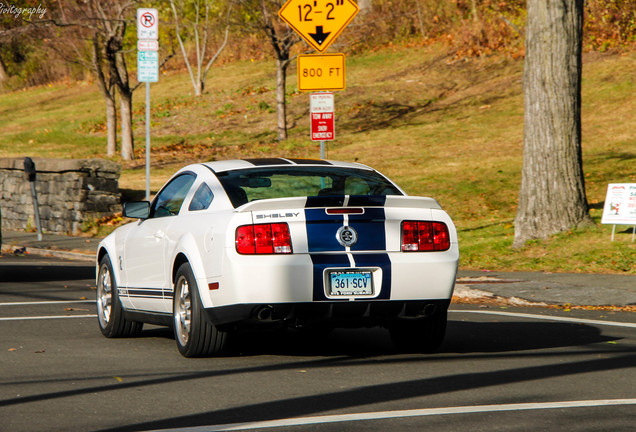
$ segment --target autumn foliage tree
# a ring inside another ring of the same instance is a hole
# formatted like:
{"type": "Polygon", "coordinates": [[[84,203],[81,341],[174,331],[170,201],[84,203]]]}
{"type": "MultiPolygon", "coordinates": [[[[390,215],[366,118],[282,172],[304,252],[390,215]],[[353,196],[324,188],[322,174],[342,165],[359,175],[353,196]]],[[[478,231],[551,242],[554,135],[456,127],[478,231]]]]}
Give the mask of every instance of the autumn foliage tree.
{"type": "Polygon", "coordinates": [[[277,114],[277,135],[279,140],[287,140],[287,113],[286,88],[287,70],[294,58],[291,51],[293,46],[301,40],[294,30],[281,21],[277,15],[284,2],[280,0],[239,0],[239,6],[241,13],[241,18],[252,31],[256,31],[264,35],[275,55],[276,67],[276,92],[277,114]]]}

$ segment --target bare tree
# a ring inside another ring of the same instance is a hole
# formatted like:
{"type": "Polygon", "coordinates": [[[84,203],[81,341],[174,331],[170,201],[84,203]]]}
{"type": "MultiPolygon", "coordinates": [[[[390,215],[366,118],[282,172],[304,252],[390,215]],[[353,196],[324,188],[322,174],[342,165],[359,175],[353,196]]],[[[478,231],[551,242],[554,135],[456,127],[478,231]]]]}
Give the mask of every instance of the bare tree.
{"type": "Polygon", "coordinates": [[[294,58],[291,54],[292,47],[301,40],[295,31],[282,22],[277,15],[283,3],[279,0],[242,0],[240,4],[245,16],[249,16],[246,20],[246,25],[259,31],[266,35],[275,54],[276,62],[276,93],[277,115],[277,133],[279,141],[287,139],[286,88],[287,69],[294,58]]]}
{"type": "Polygon", "coordinates": [[[91,51],[91,66],[93,74],[96,78],[96,83],[104,99],[106,107],[107,133],[107,154],[110,158],[115,155],[117,150],[117,113],[114,80],[110,78],[108,71],[104,64],[103,45],[100,41],[100,36],[98,32],[94,32],[92,36],[91,51]]]}
{"type": "Polygon", "coordinates": [[[46,19],[33,21],[32,24],[36,25],[45,34],[50,46],[54,49],[58,56],[68,63],[78,65],[91,72],[104,99],[106,107],[107,141],[106,150],[108,156],[115,156],[117,149],[117,111],[115,103],[115,80],[111,77],[106,58],[106,36],[99,26],[92,5],[76,2],[59,2],[57,8],[52,8],[46,19]]]}
{"type": "Polygon", "coordinates": [[[524,121],[524,152],[522,178],[515,227],[514,247],[522,246],[528,239],[541,238],[583,224],[591,223],[586,196],[582,164],[581,139],[581,80],[582,64],[581,57],[583,14],[583,0],[561,0],[557,1],[527,0],[528,9],[526,29],[526,53],[524,75],[525,112],[524,121]]]}
{"type": "Polygon", "coordinates": [[[194,15],[192,19],[186,20],[185,14],[186,6],[184,1],[180,1],[176,6],[174,0],[170,0],[170,4],[175,21],[176,34],[187,69],[189,73],[196,96],[201,96],[204,90],[207,74],[209,70],[227,45],[230,27],[230,16],[233,4],[231,1],[228,5],[223,40],[213,56],[205,64],[211,28],[211,10],[213,1],[209,0],[203,0],[203,12],[201,9],[201,0],[189,1],[194,8],[194,15]],[[196,66],[196,77],[191,66],[182,35],[182,28],[181,23],[182,19],[188,23],[186,25],[191,32],[191,36],[195,44],[196,66]],[[181,17],[177,10],[177,8],[182,13],[181,17]]]}
{"type": "Polygon", "coordinates": [[[135,2],[115,1],[103,2],[99,0],[91,0],[89,4],[92,11],[98,19],[96,23],[105,40],[105,54],[110,78],[116,87],[120,98],[121,136],[121,155],[124,160],[134,160],[134,142],[132,112],[132,99],[134,89],[130,83],[124,51],[124,38],[127,27],[127,16],[135,2]]]}
{"type": "Polygon", "coordinates": [[[67,61],[78,63],[92,72],[106,105],[107,130],[107,155],[112,156],[116,153],[117,131],[117,113],[115,99],[115,88],[120,93],[121,126],[121,154],[124,161],[134,158],[134,143],[132,125],[132,91],[135,89],[130,87],[123,49],[123,41],[126,30],[127,15],[135,2],[91,0],[77,1],[58,2],[58,7],[52,10],[47,18],[34,22],[34,24],[49,25],[64,29],[64,37],[50,37],[58,53],[67,61]]]}
{"type": "Polygon", "coordinates": [[[1,55],[0,56],[0,86],[2,86],[9,78],[9,76],[6,70],[6,67],[1,55]]]}

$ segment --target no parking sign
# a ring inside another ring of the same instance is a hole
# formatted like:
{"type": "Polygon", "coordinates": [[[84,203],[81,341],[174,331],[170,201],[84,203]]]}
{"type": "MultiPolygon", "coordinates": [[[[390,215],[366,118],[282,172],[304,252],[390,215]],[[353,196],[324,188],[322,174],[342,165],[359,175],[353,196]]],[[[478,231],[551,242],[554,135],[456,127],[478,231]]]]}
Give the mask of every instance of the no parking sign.
{"type": "Polygon", "coordinates": [[[334,97],[333,93],[327,92],[323,92],[319,93],[314,93],[310,95],[311,137],[312,141],[321,141],[334,140],[335,136],[334,101],[334,97]]]}
{"type": "Polygon", "coordinates": [[[158,40],[158,13],[156,8],[137,8],[137,35],[138,39],[145,39],[158,40]]]}

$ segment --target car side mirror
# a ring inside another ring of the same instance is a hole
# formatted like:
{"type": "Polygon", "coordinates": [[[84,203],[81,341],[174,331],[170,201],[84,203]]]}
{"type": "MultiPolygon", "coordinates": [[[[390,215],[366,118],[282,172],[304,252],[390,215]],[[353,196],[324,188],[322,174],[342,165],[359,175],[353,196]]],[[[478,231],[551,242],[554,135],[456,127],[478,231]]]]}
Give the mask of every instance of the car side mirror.
{"type": "Polygon", "coordinates": [[[146,201],[134,201],[132,202],[125,202],[123,205],[123,210],[122,212],[124,217],[142,219],[148,219],[150,214],[150,202],[146,201]]]}

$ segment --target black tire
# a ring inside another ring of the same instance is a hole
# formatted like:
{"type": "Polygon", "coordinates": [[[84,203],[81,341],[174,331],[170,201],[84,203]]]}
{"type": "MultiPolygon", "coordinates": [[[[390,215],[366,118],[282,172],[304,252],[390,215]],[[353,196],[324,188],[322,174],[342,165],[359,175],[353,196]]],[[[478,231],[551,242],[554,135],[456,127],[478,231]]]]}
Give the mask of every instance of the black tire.
{"type": "Polygon", "coordinates": [[[447,320],[447,308],[439,306],[433,315],[425,318],[407,319],[397,319],[390,325],[389,330],[392,342],[399,350],[404,352],[433,353],[438,351],[443,342],[446,330],[447,320]]]}
{"type": "Polygon", "coordinates": [[[109,256],[105,255],[100,261],[97,282],[97,296],[96,300],[97,304],[98,321],[102,334],[108,338],[131,337],[138,335],[141,331],[143,327],[143,323],[128,320],[124,316],[123,310],[118,295],[117,283],[115,279],[111,262],[109,256]]]}
{"type": "Polygon", "coordinates": [[[184,357],[196,357],[209,356],[222,353],[227,347],[228,333],[219,330],[211,323],[207,319],[204,314],[195,278],[189,264],[184,262],[179,268],[176,274],[174,285],[173,320],[173,328],[178,349],[184,357]]]}

